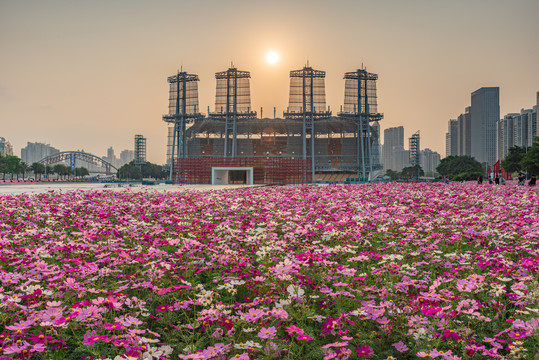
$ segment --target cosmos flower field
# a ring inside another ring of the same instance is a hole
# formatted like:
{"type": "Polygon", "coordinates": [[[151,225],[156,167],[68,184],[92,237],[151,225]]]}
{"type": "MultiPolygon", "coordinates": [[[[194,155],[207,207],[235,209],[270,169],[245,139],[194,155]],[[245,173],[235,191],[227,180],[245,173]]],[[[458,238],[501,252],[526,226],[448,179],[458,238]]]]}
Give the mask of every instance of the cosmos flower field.
{"type": "Polygon", "coordinates": [[[376,359],[535,359],[539,349],[539,190],[527,187],[466,184],[389,184],[250,188],[205,192],[96,191],[0,196],[0,359],[376,359]]]}

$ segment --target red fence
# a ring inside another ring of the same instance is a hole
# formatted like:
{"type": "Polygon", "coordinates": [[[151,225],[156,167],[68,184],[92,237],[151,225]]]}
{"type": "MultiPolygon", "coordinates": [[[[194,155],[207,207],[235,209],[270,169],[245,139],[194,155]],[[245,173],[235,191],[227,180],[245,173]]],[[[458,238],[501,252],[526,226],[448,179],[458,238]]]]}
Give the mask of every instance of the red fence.
{"type": "Polygon", "coordinates": [[[272,185],[283,184],[299,184],[311,182],[311,162],[307,159],[275,158],[249,157],[228,158],[226,157],[202,157],[198,158],[188,158],[174,159],[173,170],[173,183],[190,184],[212,184],[212,167],[253,167],[253,184],[268,184],[272,185]]]}

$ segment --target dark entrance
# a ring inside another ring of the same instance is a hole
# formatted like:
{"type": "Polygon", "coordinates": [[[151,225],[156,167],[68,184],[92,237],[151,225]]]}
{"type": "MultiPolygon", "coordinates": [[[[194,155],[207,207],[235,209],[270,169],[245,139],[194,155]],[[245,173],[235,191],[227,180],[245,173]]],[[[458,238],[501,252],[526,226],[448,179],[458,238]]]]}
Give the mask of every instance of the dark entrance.
{"type": "Polygon", "coordinates": [[[229,173],[229,179],[228,183],[231,184],[247,184],[247,170],[229,170],[228,175],[229,173]]]}

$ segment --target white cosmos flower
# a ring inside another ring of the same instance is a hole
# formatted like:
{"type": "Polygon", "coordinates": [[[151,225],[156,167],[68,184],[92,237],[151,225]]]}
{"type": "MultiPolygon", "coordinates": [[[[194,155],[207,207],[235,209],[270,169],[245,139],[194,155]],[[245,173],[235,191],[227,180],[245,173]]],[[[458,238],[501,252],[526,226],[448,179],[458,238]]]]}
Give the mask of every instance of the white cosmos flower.
{"type": "Polygon", "coordinates": [[[301,288],[297,286],[291,285],[290,284],[287,288],[287,290],[289,293],[291,297],[300,297],[305,294],[305,291],[301,288]]]}

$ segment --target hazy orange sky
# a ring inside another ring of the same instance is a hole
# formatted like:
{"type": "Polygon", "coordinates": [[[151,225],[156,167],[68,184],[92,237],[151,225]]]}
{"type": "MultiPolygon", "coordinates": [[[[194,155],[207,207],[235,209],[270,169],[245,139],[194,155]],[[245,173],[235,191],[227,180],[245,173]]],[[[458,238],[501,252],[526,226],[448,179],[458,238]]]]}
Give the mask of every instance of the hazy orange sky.
{"type": "Polygon", "coordinates": [[[275,105],[280,117],[288,102],[289,71],[301,68],[308,59],[312,67],[326,71],[327,103],[336,114],[344,98],[344,72],[353,71],[364,64],[368,71],[378,73],[378,109],[386,116],[381,122],[382,129],[404,125],[406,138],[417,130],[421,131],[421,148],[428,147],[444,155],[447,121],[458,116],[470,102],[470,92],[484,86],[499,86],[501,115],[533,107],[539,87],[539,0],[443,0],[223,1],[149,1],[0,0],[0,134],[12,143],[18,156],[27,141],[48,143],[62,150],[82,149],[102,157],[112,145],[118,157],[122,149],[132,149],[134,134],[147,136],[149,162],[164,163],[167,131],[161,116],[167,112],[168,88],[166,78],[183,65],[183,70],[200,75],[199,100],[203,112],[215,102],[215,72],[226,70],[232,60],[238,69],[251,71],[252,106],[257,111],[264,106],[264,115],[271,116],[275,105]],[[281,60],[275,65],[267,64],[266,55],[271,49],[279,54],[281,60]]]}

